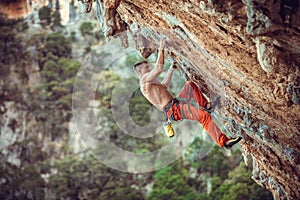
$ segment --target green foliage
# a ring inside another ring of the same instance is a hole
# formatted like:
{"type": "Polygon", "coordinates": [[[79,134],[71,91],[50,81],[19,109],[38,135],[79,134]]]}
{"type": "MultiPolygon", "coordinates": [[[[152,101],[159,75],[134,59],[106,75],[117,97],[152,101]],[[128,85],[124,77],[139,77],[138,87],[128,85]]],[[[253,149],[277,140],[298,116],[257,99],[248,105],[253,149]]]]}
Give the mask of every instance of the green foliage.
{"type": "Polygon", "coordinates": [[[166,200],[170,199],[179,200],[181,199],[192,200],[196,199],[197,196],[195,192],[192,187],[188,184],[187,178],[185,175],[184,171],[179,170],[181,167],[178,168],[173,166],[169,166],[162,169],[156,172],[154,176],[154,183],[153,188],[148,197],[148,199],[159,200],[166,200]]]}
{"type": "Polygon", "coordinates": [[[104,191],[99,195],[97,199],[101,200],[103,199],[107,199],[124,200],[142,200],[144,199],[142,193],[135,189],[134,189],[129,185],[119,188],[115,187],[104,191]]]}
{"type": "Polygon", "coordinates": [[[34,38],[35,45],[37,46],[38,55],[37,59],[40,66],[43,70],[43,65],[44,65],[46,61],[50,61],[56,62],[62,57],[70,58],[72,53],[70,41],[64,35],[60,33],[50,33],[45,37],[42,35],[35,35],[34,38]]]}
{"type": "Polygon", "coordinates": [[[209,198],[212,199],[221,199],[219,200],[226,199],[230,200],[243,199],[257,200],[262,199],[273,199],[271,193],[267,191],[258,185],[252,180],[250,179],[251,175],[251,171],[246,167],[244,163],[242,163],[233,170],[228,173],[228,177],[221,185],[219,180],[217,183],[213,183],[213,190],[210,194],[209,198]]]}
{"type": "Polygon", "coordinates": [[[36,39],[39,43],[38,51],[39,53],[38,61],[40,64],[43,83],[39,87],[40,92],[39,99],[45,101],[43,100],[51,101],[57,105],[65,108],[66,109],[70,109],[71,104],[72,90],[73,85],[75,80],[75,76],[81,64],[77,61],[73,61],[70,59],[71,53],[71,45],[68,39],[64,37],[61,33],[52,33],[47,35],[45,39],[41,38],[36,39]]]}
{"type": "Polygon", "coordinates": [[[85,47],[84,51],[84,55],[85,55],[91,52],[91,50],[92,50],[90,45],[86,46],[88,47],[85,47]]]}
{"type": "Polygon", "coordinates": [[[55,162],[53,167],[57,169],[58,173],[54,174],[50,177],[50,190],[59,198],[65,198],[78,199],[80,195],[85,199],[142,199],[142,194],[138,190],[133,188],[129,181],[131,174],[122,173],[103,166],[99,162],[99,161],[90,156],[86,156],[83,160],[79,160],[73,157],[67,157],[63,159],[59,160],[55,162]]]}
{"type": "Polygon", "coordinates": [[[144,126],[150,123],[150,118],[148,114],[149,110],[152,105],[151,104],[142,94],[139,89],[133,94],[133,95],[131,99],[130,100],[129,107],[130,115],[135,123],[141,126],[144,126]]]}
{"type": "Polygon", "coordinates": [[[8,75],[11,65],[14,65],[16,70],[21,72],[24,73],[24,66],[26,63],[27,54],[23,45],[23,43],[20,38],[17,35],[18,32],[23,30],[24,27],[26,23],[22,20],[16,20],[6,19],[4,16],[0,15],[0,59],[1,65],[0,76],[4,77],[8,75]]]}
{"type": "Polygon", "coordinates": [[[100,30],[99,30],[95,32],[95,36],[96,40],[100,40],[104,38],[105,37],[102,31],[100,30]]]}
{"type": "Polygon", "coordinates": [[[130,68],[131,69],[133,68],[134,64],[142,60],[143,60],[143,57],[142,59],[140,55],[135,52],[133,53],[131,53],[127,55],[124,65],[130,68]]]}
{"type": "Polygon", "coordinates": [[[59,33],[50,33],[46,38],[46,42],[44,47],[40,49],[43,53],[43,55],[48,55],[46,54],[50,52],[54,55],[58,57],[67,57],[67,58],[71,56],[71,51],[72,51],[70,42],[63,34],[59,33]]]}
{"type": "Polygon", "coordinates": [[[52,14],[53,24],[52,26],[55,27],[62,27],[61,20],[61,16],[59,11],[56,11],[52,14]]]}
{"type": "Polygon", "coordinates": [[[60,33],[51,33],[45,36],[43,35],[35,35],[31,45],[36,45],[37,52],[36,60],[39,64],[41,71],[40,71],[42,82],[36,89],[35,93],[28,102],[31,107],[32,111],[38,119],[44,121],[45,132],[50,135],[53,140],[63,135],[68,132],[68,130],[64,123],[69,120],[72,100],[72,92],[76,74],[80,66],[78,61],[71,60],[71,42],[60,33]],[[50,109],[53,112],[49,112],[50,109]]]}
{"type": "Polygon", "coordinates": [[[44,27],[48,25],[50,25],[51,21],[52,21],[51,16],[51,10],[48,6],[44,6],[39,10],[38,15],[39,13],[39,17],[41,21],[41,25],[44,27]]]}
{"type": "Polygon", "coordinates": [[[76,32],[72,31],[70,35],[70,39],[72,42],[76,42],[77,40],[76,36],[76,32]]]}
{"type": "Polygon", "coordinates": [[[205,145],[205,141],[202,141],[201,137],[196,137],[191,145],[187,148],[187,153],[183,156],[191,162],[193,167],[200,171],[200,172],[208,174],[208,176],[212,177],[214,176],[218,176],[224,179],[227,177],[228,172],[234,168],[236,166],[242,161],[242,157],[240,155],[240,151],[233,151],[232,153],[233,155],[229,157],[225,155],[222,149],[215,145],[212,149],[208,156],[204,157],[204,158],[197,162],[194,162],[193,157],[194,154],[200,149],[202,145],[205,145]]]}
{"type": "Polygon", "coordinates": [[[59,28],[63,27],[61,23],[61,16],[59,10],[60,9],[56,9],[53,13],[51,9],[51,8],[47,6],[43,6],[38,12],[41,23],[42,26],[45,27],[50,25],[52,29],[53,28],[59,28]]]}
{"type": "Polygon", "coordinates": [[[105,70],[98,76],[100,76],[98,81],[99,83],[99,85],[96,92],[96,99],[100,100],[103,106],[110,106],[112,92],[114,88],[120,80],[120,78],[117,74],[110,70],[105,70]]]}
{"type": "Polygon", "coordinates": [[[201,145],[204,145],[200,138],[196,138],[194,142],[190,145],[188,151],[184,157],[191,162],[191,166],[197,170],[202,176],[207,177],[203,180],[211,184],[211,188],[210,189],[203,190],[207,184],[197,184],[197,189],[202,193],[199,195],[199,199],[217,200],[230,199],[228,200],[245,199],[272,199],[271,194],[264,189],[258,186],[255,182],[250,179],[251,175],[251,169],[248,169],[242,162],[242,158],[240,154],[240,150],[232,151],[230,157],[226,156],[225,155],[222,149],[217,146],[214,147],[208,156],[196,162],[192,159],[194,158],[189,155],[193,155],[193,151],[200,149],[201,145]],[[209,190],[209,195],[207,195],[208,190],[209,190]]]}
{"type": "Polygon", "coordinates": [[[44,193],[45,182],[40,175],[33,166],[29,165],[20,169],[17,167],[6,162],[4,168],[1,164],[0,167],[1,180],[0,187],[0,199],[44,199],[45,194],[44,193]]]}
{"type": "Polygon", "coordinates": [[[88,36],[92,35],[92,32],[94,28],[92,23],[90,22],[84,22],[80,25],[79,29],[81,33],[82,36],[88,36]]]}
{"type": "Polygon", "coordinates": [[[6,98],[10,99],[16,102],[22,102],[24,96],[19,86],[27,82],[28,77],[25,68],[29,64],[28,57],[29,56],[26,50],[26,46],[19,35],[19,31],[24,31],[24,28],[26,28],[26,22],[23,20],[14,20],[5,18],[1,13],[0,16],[0,63],[1,61],[0,77],[2,84],[0,84],[0,97],[2,101],[6,98]],[[9,79],[9,75],[12,70],[17,81],[14,81],[15,84],[12,84],[11,80],[9,79]]]}
{"type": "Polygon", "coordinates": [[[49,60],[45,62],[42,73],[43,80],[43,84],[41,84],[39,88],[41,92],[41,99],[47,100],[56,101],[56,105],[60,105],[68,109],[69,109],[71,105],[71,101],[73,85],[75,80],[75,76],[80,66],[80,62],[70,60],[70,59],[62,57],[56,62],[52,61],[54,60],[49,60]]]}

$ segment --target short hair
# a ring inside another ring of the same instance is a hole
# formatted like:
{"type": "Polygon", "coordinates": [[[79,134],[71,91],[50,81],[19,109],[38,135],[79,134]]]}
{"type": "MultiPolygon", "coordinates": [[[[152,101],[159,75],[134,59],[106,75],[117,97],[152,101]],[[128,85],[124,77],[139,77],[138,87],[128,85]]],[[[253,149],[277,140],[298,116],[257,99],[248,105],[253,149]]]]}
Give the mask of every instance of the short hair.
{"type": "Polygon", "coordinates": [[[149,62],[145,61],[140,61],[136,63],[135,63],[133,67],[133,71],[138,75],[136,68],[141,65],[145,63],[147,64],[149,62]]]}

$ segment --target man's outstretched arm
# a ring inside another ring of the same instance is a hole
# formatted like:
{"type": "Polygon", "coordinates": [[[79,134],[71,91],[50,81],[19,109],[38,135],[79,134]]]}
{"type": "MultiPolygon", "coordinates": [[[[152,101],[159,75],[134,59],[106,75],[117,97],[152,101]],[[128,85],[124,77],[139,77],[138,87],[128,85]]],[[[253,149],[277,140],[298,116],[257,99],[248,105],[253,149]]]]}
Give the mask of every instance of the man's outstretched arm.
{"type": "Polygon", "coordinates": [[[164,39],[161,39],[160,41],[160,45],[158,53],[158,57],[156,62],[156,66],[147,74],[146,73],[145,79],[149,81],[151,81],[158,77],[163,71],[164,65],[164,53],[165,43],[166,43],[164,39]]]}
{"type": "Polygon", "coordinates": [[[177,68],[176,64],[174,63],[176,62],[173,62],[168,71],[164,79],[163,79],[161,83],[167,87],[168,87],[170,86],[173,73],[177,68]]]}
{"type": "Polygon", "coordinates": [[[158,68],[156,69],[163,71],[164,63],[164,53],[165,43],[166,43],[165,39],[161,39],[160,41],[160,45],[158,53],[158,57],[156,63],[156,67],[154,68],[158,68]]]}

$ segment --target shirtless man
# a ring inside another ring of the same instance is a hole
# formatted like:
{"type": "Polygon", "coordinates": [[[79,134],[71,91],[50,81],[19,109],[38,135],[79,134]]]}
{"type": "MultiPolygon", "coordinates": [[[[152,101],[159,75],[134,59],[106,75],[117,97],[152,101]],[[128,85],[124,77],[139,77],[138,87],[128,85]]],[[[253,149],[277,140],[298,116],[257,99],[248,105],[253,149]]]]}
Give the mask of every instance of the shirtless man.
{"type": "Polygon", "coordinates": [[[177,68],[173,65],[170,67],[164,79],[160,83],[156,78],[163,72],[164,64],[164,56],[165,40],[161,40],[157,59],[156,66],[152,69],[150,65],[145,61],[140,62],[135,64],[133,69],[136,72],[140,79],[140,88],[143,95],[155,106],[165,113],[166,117],[175,121],[182,120],[182,119],[195,120],[201,123],[206,131],[207,131],[213,140],[221,147],[230,148],[241,140],[241,137],[229,138],[221,132],[219,128],[215,124],[212,119],[209,113],[205,109],[208,103],[207,99],[205,97],[194,83],[190,81],[187,82],[181,91],[178,95],[181,99],[187,99],[187,101],[183,102],[174,97],[169,93],[168,88],[171,82],[172,74],[177,68]],[[193,105],[189,103],[190,98],[195,101],[198,106],[193,105]]]}

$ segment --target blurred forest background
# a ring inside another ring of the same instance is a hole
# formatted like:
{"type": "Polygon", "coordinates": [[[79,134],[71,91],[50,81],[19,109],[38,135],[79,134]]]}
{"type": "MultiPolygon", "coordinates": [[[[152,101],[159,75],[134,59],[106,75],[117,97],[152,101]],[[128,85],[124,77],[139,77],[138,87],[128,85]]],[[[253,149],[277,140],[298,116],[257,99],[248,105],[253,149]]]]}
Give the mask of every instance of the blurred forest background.
{"type": "MultiPolygon", "coordinates": [[[[0,74],[1,135],[0,146],[0,199],[131,199],[192,199],[227,199],[272,199],[271,193],[251,180],[251,166],[245,166],[240,151],[237,147],[229,152],[214,145],[213,149],[204,159],[198,159],[194,156],[202,142],[200,137],[195,139],[193,143],[180,159],[165,168],[153,172],[136,174],[117,171],[102,164],[88,152],[82,151],[73,140],[69,125],[72,119],[71,105],[72,97],[72,88],[76,74],[86,56],[95,53],[94,49],[101,44],[104,39],[95,16],[78,17],[66,25],[62,25],[59,12],[48,5],[43,7],[25,19],[19,20],[8,19],[2,14],[0,18],[0,57],[1,61],[0,74]]],[[[117,132],[120,131],[114,121],[110,109],[110,101],[114,85],[120,78],[120,73],[107,69],[102,77],[106,84],[97,91],[97,100],[101,108],[101,116],[105,116],[109,130],[106,134],[110,140],[121,148],[136,152],[148,152],[158,148],[161,144],[150,139],[139,140],[134,144],[128,139],[120,138],[117,132]]],[[[133,96],[130,103],[130,110],[131,116],[140,126],[149,123],[149,116],[145,115],[151,105],[137,91],[133,96]]],[[[123,70],[131,69],[132,65],[136,60],[137,56],[129,55],[125,61],[123,70]]],[[[162,134],[162,140],[167,140],[166,136],[162,134]]]]}

